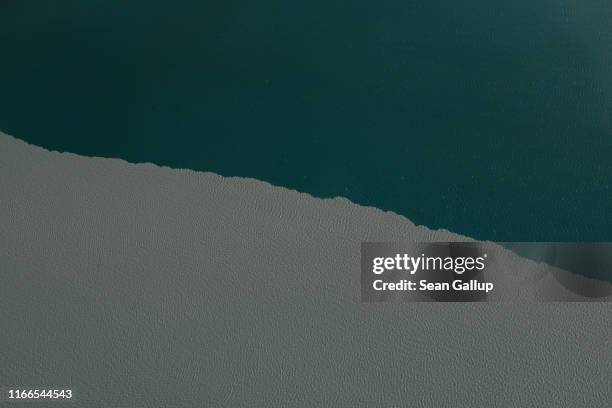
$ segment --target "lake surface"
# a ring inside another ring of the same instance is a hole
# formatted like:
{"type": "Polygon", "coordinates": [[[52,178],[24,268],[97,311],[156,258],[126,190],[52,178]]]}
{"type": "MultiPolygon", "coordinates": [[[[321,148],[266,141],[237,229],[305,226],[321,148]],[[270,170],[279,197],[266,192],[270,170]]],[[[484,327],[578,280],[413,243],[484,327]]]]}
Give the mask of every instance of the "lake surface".
{"type": "Polygon", "coordinates": [[[612,3],[597,2],[541,1],[492,2],[486,1],[262,1],[29,1],[9,0],[0,4],[0,130],[49,149],[215,172],[227,176],[252,177],[322,197],[344,196],[355,202],[397,212],[419,224],[446,229],[480,239],[503,241],[611,241],[612,231],[612,3]]]}

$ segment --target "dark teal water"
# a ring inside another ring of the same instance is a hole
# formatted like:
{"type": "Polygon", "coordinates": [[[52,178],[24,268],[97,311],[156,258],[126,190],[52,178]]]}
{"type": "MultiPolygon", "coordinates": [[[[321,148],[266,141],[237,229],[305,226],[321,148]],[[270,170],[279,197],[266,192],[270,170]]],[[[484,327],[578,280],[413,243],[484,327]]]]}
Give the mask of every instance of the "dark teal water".
{"type": "Polygon", "coordinates": [[[127,0],[29,1],[5,0],[0,5],[0,129],[37,145],[86,155],[107,156],[261,179],[322,197],[345,196],[356,202],[398,212],[419,224],[448,229],[478,238],[503,241],[612,241],[612,23],[612,2],[523,0],[503,2],[317,0],[305,1],[191,1],[127,0]]]}

